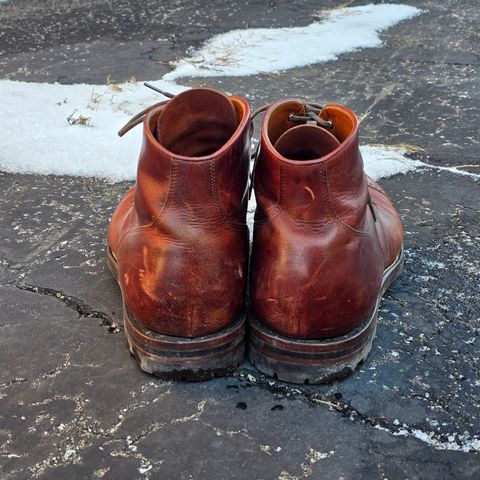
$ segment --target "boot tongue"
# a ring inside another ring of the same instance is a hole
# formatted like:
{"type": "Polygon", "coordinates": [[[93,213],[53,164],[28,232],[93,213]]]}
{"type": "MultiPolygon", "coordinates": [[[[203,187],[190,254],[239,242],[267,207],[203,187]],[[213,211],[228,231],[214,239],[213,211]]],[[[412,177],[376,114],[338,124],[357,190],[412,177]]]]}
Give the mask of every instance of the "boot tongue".
{"type": "Polygon", "coordinates": [[[199,157],[209,155],[220,149],[232,136],[238,125],[237,113],[231,100],[225,95],[212,89],[202,88],[197,88],[180,93],[167,103],[157,120],[156,137],[161,145],[174,154],[191,157],[199,157]]]}
{"type": "Polygon", "coordinates": [[[304,124],[290,128],[282,134],[274,144],[274,148],[284,157],[291,160],[309,160],[318,159],[330,153],[338,147],[340,143],[336,137],[325,129],[315,125],[304,124]]]}

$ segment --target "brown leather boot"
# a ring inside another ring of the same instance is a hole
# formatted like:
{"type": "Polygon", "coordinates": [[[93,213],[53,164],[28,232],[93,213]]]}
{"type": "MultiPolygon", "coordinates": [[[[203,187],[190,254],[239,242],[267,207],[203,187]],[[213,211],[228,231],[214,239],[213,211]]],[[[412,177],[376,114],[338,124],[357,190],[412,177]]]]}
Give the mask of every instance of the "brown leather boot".
{"type": "Polygon", "coordinates": [[[257,203],[250,274],[251,303],[249,359],[259,370],[271,376],[294,383],[320,383],[349,374],[369,353],[375,333],[380,298],[403,269],[403,232],[400,220],[389,199],[380,187],[365,175],[358,145],[358,123],[354,113],[341,105],[330,105],[318,109],[298,100],[285,100],[272,105],[265,113],[262,124],[260,153],[256,162],[254,184],[257,203]]]}
{"type": "Polygon", "coordinates": [[[250,136],[250,112],[247,103],[239,97],[228,97],[211,89],[199,88],[186,91],[136,117],[122,133],[136,123],[143,114],[143,145],[139,160],[136,185],[129,190],[114,213],[108,231],[108,264],[119,284],[123,298],[125,331],[130,349],[137,359],[142,370],[166,378],[199,380],[224,374],[238,366],[245,354],[245,324],[244,301],[248,255],[248,229],[245,222],[246,218],[250,136]]]}

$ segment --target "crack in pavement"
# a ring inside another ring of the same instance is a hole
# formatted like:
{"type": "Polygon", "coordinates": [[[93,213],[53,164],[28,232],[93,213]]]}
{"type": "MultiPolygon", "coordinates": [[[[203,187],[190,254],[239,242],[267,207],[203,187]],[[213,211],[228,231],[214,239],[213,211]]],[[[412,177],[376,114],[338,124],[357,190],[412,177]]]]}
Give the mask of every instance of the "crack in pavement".
{"type": "MultiPolygon", "coordinates": [[[[90,416],[86,414],[85,407],[90,401],[84,398],[83,394],[69,395],[56,395],[37,402],[32,402],[30,406],[43,406],[56,401],[69,401],[74,403],[74,417],[67,423],[57,426],[57,435],[61,434],[59,441],[53,444],[55,450],[51,451],[44,459],[37,462],[33,465],[22,468],[20,472],[28,470],[30,473],[30,478],[37,478],[41,476],[48,470],[80,462],[80,452],[93,445],[95,440],[99,435],[97,431],[95,422],[90,416]]],[[[48,433],[53,436],[52,429],[48,429],[48,433]]]]}
{"type": "MultiPolygon", "coordinates": [[[[113,437],[104,443],[107,445],[120,441],[127,443],[124,447],[111,452],[110,456],[114,457],[135,458],[141,461],[138,471],[142,474],[146,475],[146,479],[150,478],[156,465],[163,463],[163,460],[154,461],[143,454],[138,448],[137,443],[147,437],[151,434],[161,430],[166,426],[189,422],[197,422],[203,414],[207,401],[203,400],[198,403],[195,411],[191,414],[183,417],[175,418],[165,422],[153,422],[147,429],[140,432],[133,438],[129,434],[125,437],[113,437]]],[[[144,401],[127,408],[124,412],[130,412],[149,405],[152,402],[144,401]]],[[[126,417],[124,416],[120,419],[120,423],[115,424],[104,436],[109,437],[116,431],[126,417]]],[[[168,390],[161,395],[162,396],[171,392],[168,390]]]]}
{"type": "Polygon", "coordinates": [[[21,281],[29,275],[30,271],[29,267],[25,264],[17,262],[13,262],[5,258],[0,258],[0,266],[11,272],[14,272],[19,275],[17,281],[21,281]]]}
{"type": "Polygon", "coordinates": [[[338,412],[345,418],[362,423],[395,436],[413,437],[431,446],[437,450],[444,450],[468,452],[480,452],[480,436],[471,435],[467,432],[460,434],[440,434],[436,432],[423,430],[406,424],[402,424],[396,420],[392,422],[382,417],[370,417],[363,414],[349,404],[340,402],[335,399],[325,398],[308,390],[271,379],[255,371],[247,369],[239,369],[230,376],[247,382],[251,385],[267,390],[276,395],[303,397],[306,401],[318,405],[325,406],[338,412]]]}
{"type": "Polygon", "coordinates": [[[86,343],[82,341],[71,351],[64,354],[62,363],[53,368],[37,377],[29,379],[24,377],[16,378],[7,381],[0,384],[0,391],[12,385],[19,383],[31,383],[35,385],[39,382],[48,378],[54,378],[64,370],[71,366],[77,366],[82,367],[82,364],[76,364],[71,362],[71,355],[79,351],[82,346],[86,343]]]}
{"type": "Polygon", "coordinates": [[[393,93],[395,89],[400,84],[396,83],[392,83],[392,84],[384,86],[374,97],[371,104],[367,108],[363,114],[359,118],[358,123],[360,124],[367,118],[378,103],[386,98],[393,93]]]}
{"type": "Polygon", "coordinates": [[[72,310],[76,311],[81,317],[102,319],[102,326],[106,327],[109,332],[114,333],[118,333],[124,328],[111,318],[111,316],[104,312],[96,310],[77,297],[68,294],[56,289],[46,287],[36,286],[28,284],[13,284],[14,287],[21,290],[48,296],[55,298],[72,310]]]}

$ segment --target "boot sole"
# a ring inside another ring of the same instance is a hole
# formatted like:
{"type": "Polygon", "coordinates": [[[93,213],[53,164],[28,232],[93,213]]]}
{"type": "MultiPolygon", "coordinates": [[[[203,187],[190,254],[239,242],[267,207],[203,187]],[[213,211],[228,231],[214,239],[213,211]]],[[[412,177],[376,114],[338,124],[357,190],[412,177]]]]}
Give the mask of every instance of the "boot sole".
{"type": "Polygon", "coordinates": [[[321,340],[296,340],[276,333],[264,325],[253,315],[249,315],[249,360],[257,369],[267,375],[283,381],[299,384],[312,384],[327,383],[339,378],[343,378],[351,374],[359,363],[365,361],[372,347],[373,340],[375,336],[380,302],[385,292],[401,273],[404,267],[404,254],[403,247],[398,257],[384,272],[381,289],[372,314],[359,326],[353,331],[338,337],[321,340]]]}
{"type": "Polygon", "coordinates": [[[147,329],[138,321],[134,317],[128,309],[123,299],[123,295],[118,278],[117,262],[107,245],[107,264],[118,284],[122,294],[123,314],[126,337],[131,354],[136,358],[140,367],[143,371],[166,380],[199,381],[224,376],[232,372],[243,362],[245,355],[245,330],[246,314],[242,313],[238,319],[220,331],[208,335],[193,338],[179,337],[160,334],[147,329]]]}

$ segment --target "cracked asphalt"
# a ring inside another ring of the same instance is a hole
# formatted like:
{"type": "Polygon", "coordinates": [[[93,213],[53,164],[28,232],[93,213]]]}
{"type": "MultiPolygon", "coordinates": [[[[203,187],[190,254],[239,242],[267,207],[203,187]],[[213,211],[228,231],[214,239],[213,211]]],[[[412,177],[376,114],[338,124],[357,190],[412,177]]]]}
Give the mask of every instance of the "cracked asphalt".
{"type": "MultiPolygon", "coordinates": [[[[254,108],[279,97],[292,96],[346,104],[360,116],[362,143],[414,146],[412,155],[432,167],[382,180],[405,224],[406,270],[383,300],[376,340],[370,358],[351,377],[325,386],[294,386],[263,377],[246,363],[231,377],[195,384],[164,382],[142,373],[128,352],[123,334],[120,295],[104,263],[106,223],[130,183],[111,184],[97,179],[0,173],[0,479],[279,479],[480,479],[480,377],[479,373],[480,283],[480,179],[478,128],[480,124],[478,3],[474,0],[404,1],[424,9],[426,13],[383,32],[383,48],[359,50],[329,62],[267,76],[182,80],[182,85],[207,85],[247,97],[254,108]],[[451,166],[464,171],[464,175],[437,169],[451,166]]],[[[169,70],[168,63],[215,34],[237,28],[307,25],[316,11],[341,5],[333,1],[262,1],[46,0],[12,0],[0,6],[0,78],[51,83],[105,82],[108,74],[117,81],[159,78],[169,70]]]]}

